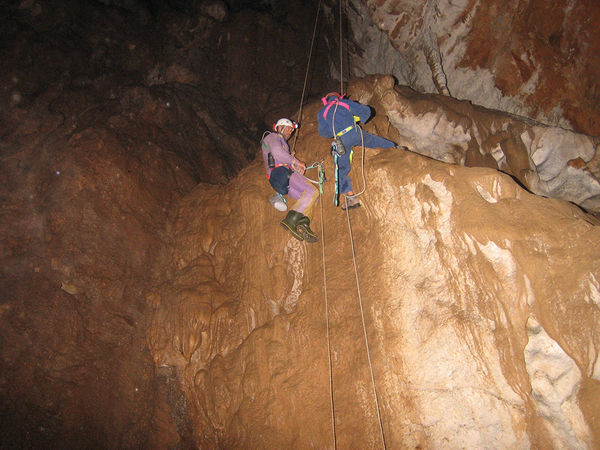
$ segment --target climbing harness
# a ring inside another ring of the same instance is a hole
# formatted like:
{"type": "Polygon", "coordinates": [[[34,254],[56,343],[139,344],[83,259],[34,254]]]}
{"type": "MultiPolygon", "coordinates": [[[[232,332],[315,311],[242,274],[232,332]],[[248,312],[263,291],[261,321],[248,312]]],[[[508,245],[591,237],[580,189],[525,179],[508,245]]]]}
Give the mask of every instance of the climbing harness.
{"type": "Polygon", "coordinates": [[[344,129],[339,132],[335,135],[337,139],[343,135],[354,128],[356,128],[356,125],[351,125],[344,129]]]}
{"type": "Polygon", "coordinates": [[[325,96],[321,98],[322,104],[327,106],[326,107],[323,113],[323,117],[325,120],[330,109],[333,104],[340,105],[344,106],[348,111],[350,110],[350,106],[346,103],[339,101],[346,95],[341,95],[335,92],[331,93],[330,93],[325,96]],[[336,97],[336,99],[331,101],[332,102],[327,102],[328,97],[336,97]]]}

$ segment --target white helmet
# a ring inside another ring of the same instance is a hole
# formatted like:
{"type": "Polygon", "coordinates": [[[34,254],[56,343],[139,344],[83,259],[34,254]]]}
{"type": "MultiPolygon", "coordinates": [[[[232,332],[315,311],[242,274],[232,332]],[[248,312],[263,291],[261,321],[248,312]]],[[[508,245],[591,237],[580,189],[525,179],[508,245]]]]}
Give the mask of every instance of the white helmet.
{"type": "Polygon", "coordinates": [[[274,127],[275,131],[280,126],[288,126],[294,128],[292,129],[297,129],[299,126],[299,124],[290,120],[286,118],[282,118],[277,121],[277,122],[274,127]]]}

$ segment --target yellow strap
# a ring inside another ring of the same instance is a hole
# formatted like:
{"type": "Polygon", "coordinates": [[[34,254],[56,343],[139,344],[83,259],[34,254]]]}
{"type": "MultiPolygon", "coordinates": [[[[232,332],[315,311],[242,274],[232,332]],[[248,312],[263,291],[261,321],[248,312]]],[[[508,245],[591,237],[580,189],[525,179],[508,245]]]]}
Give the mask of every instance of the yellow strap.
{"type": "Polygon", "coordinates": [[[354,126],[355,125],[352,125],[348,127],[341,131],[336,134],[337,137],[338,135],[338,137],[342,135],[351,130],[354,126]]]}
{"type": "Polygon", "coordinates": [[[336,136],[340,136],[351,130],[352,128],[356,127],[356,125],[359,121],[360,123],[360,118],[357,116],[355,115],[353,116],[354,120],[354,124],[349,126],[343,130],[337,133],[336,136]]]}

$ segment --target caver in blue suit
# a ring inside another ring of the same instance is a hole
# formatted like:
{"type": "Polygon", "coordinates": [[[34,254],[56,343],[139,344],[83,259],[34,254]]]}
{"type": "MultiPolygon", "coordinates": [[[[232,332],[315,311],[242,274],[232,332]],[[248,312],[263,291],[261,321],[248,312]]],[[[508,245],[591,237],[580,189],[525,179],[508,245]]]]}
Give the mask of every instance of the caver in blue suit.
{"type": "Polygon", "coordinates": [[[339,137],[347,151],[338,158],[339,176],[339,193],[353,195],[352,185],[349,175],[351,163],[350,159],[352,147],[362,145],[364,138],[364,146],[370,148],[380,147],[385,148],[395,147],[396,144],[386,139],[360,129],[356,122],[366,123],[372,114],[369,106],[344,98],[336,93],[332,93],[322,98],[324,106],[318,111],[318,131],[321,136],[327,138],[339,137]]]}

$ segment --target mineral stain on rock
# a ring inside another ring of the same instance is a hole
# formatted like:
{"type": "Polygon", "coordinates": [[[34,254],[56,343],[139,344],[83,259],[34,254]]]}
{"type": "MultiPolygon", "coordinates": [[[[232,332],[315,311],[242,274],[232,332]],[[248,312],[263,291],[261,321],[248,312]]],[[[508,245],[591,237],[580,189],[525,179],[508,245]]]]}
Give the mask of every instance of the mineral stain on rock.
{"type": "MultiPolygon", "coordinates": [[[[314,10],[291,1],[284,12],[263,1],[259,11],[241,3],[204,2],[197,8],[185,2],[24,2],[0,6],[0,27],[4,33],[0,129],[1,264],[0,291],[0,443],[1,447],[225,448],[347,448],[386,447],[596,447],[599,441],[600,247],[597,194],[597,138],[439,95],[417,92],[386,75],[363,76],[346,82],[347,95],[370,105],[377,114],[364,128],[399,143],[398,149],[354,149],[353,182],[364,189],[361,208],[347,214],[333,206],[333,164],[329,155],[330,143],[317,134],[318,98],[338,84],[318,69],[304,107],[295,150],[308,163],[323,161],[328,179],[311,222],[321,241],[310,246],[291,238],[279,225],[282,214],[271,207],[259,149],[260,135],[280,116],[293,117],[301,93],[314,10]]],[[[400,3],[378,2],[418,35],[400,3]]],[[[531,57],[512,51],[519,60],[517,81],[532,76],[531,57]]],[[[549,46],[564,48],[566,36],[556,31],[548,37],[549,46]]],[[[316,54],[318,68],[330,67],[325,54],[316,54]]],[[[472,23],[473,4],[460,23],[472,23]]],[[[430,9],[428,18],[445,16],[430,9]]]]}

